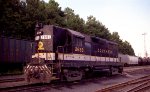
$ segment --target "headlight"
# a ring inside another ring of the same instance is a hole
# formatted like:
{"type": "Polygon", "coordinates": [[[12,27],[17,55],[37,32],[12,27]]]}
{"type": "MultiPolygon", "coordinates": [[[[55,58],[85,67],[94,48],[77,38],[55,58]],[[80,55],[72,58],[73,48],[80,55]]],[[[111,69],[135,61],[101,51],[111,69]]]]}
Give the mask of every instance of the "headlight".
{"type": "Polygon", "coordinates": [[[39,40],[39,36],[37,36],[36,35],[35,40],[39,40]]]}

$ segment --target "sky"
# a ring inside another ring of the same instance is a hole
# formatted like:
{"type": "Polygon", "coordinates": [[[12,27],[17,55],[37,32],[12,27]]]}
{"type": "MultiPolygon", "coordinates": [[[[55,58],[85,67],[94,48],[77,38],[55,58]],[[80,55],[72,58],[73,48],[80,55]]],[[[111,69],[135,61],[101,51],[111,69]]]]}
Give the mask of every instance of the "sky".
{"type": "MultiPolygon", "coordinates": [[[[131,44],[137,56],[145,56],[144,45],[144,35],[141,34],[146,33],[145,38],[145,42],[146,50],[148,54],[149,57],[150,55],[150,0],[54,0],[59,3],[59,5],[62,9],[63,10],[67,7],[68,7],[74,10],[75,14],[77,14],[82,18],[85,20],[87,20],[87,16],[88,16],[92,15],[109,29],[111,33],[114,32],[118,32],[120,36],[120,37],[124,42],[125,40],[127,41],[131,44]]],[[[44,0],[47,2],[50,0],[44,0]]]]}

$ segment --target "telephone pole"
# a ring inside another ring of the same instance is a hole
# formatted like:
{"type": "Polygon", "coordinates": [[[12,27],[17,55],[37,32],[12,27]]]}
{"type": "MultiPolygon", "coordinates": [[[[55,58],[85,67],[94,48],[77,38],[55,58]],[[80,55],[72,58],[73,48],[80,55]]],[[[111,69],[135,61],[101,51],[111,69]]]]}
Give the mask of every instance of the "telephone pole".
{"type": "Polygon", "coordinates": [[[146,45],[146,38],[145,40],[147,33],[143,33],[142,35],[144,36],[144,53],[146,58],[147,58],[147,54],[146,45]]]}

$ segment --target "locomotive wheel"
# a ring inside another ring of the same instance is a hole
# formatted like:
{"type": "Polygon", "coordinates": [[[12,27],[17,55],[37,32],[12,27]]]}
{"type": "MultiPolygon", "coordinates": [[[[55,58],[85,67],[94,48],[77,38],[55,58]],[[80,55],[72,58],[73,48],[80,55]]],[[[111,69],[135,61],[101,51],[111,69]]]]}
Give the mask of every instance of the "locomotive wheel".
{"type": "Polygon", "coordinates": [[[111,76],[117,74],[119,74],[119,68],[117,67],[110,67],[108,75],[111,76]]]}
{"type": "Polygon", "coordinates": [[[108,76],[112,76],[112,67],[110,67],[108,72],[107,75],[108,76]]]}
{"type": "Polygon", "coordinates": [[[92,69],[88,68],[87,69],[84,73],[85,73],[85,78],[91,78],[93,76],[93,72],[92,69]]]}
{"type": "Polygon", "coordinates": [[[70,70],[66,73],[65,74],[66,80],[69,82],[74,81],[81,80],[83,75],[82,71],[76,71],[78,70],[72,71],[74,70],[70,70]]]}
{"type": "Polygon", "coordinates": [[[123,67],[119,67],[118,70],[118,72],[122,74],[123,70],[123,67]]]}
{"type": "Polygon", "coordinates": [[[112,75],[118,74],[119,72],[118,73],[119,69],[116,67],[112,67],[112,75]]]}

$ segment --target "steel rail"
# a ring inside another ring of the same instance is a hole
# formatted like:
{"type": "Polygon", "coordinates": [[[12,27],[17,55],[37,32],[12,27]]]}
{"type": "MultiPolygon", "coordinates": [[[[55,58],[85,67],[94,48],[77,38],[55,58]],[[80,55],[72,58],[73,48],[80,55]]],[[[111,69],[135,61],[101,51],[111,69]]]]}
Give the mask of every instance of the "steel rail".
{"type": "Polygon", "coordinates": [[[138,86],[135,87],[127,91],[128,92],[144,92],[145,89],[147,89],[147,87],[150,87],[150,80],[148,81],[146,81],[138,86]]]}
{"type": "Polygon", "coordinates": [[[10,82],[14,82],[23,81],[26,79],[22,78],[13,78],[11,79],[6,79],[0,80],[0,83],[10,82]]]}
{"type": "Polygon", "coordinates": [[[131,85],[139,83],[137,84],[141,83],[140,84],[146,81],[150,81],[150,75],[149,75],[139,78],[129,81],[121,83],[108,87],[95,91],[98,92],[114,92],[112,91],[116,92],[114,91],[121,89],[130,85],[131,85]]]}

